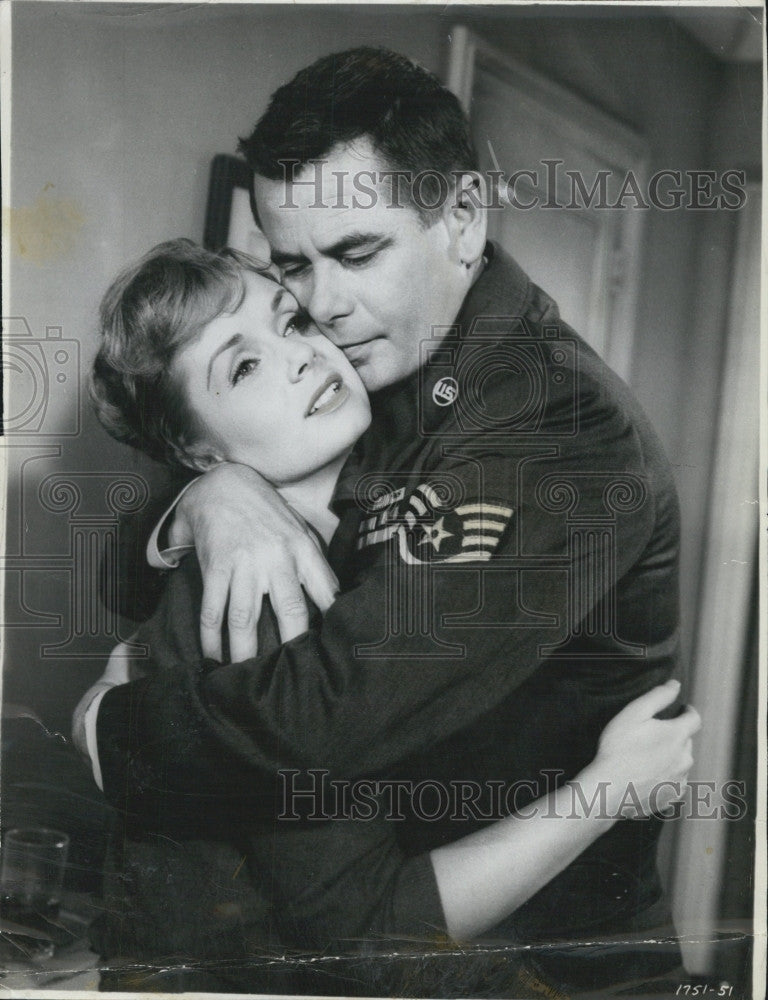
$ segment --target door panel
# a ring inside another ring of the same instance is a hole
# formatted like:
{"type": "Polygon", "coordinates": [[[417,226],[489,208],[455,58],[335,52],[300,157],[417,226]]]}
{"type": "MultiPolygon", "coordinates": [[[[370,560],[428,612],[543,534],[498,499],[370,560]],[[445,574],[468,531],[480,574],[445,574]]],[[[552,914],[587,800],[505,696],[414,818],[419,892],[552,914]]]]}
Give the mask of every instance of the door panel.
{"type": "Polygon", "coordinates": [[[538,76],[461,27],[453,31],[454,44],[449,82],[469,113],[482,170],[504,174],[495,193],[488,193],[489,212],[489,232],[559,304],[562,316],[625,378],[630,368],[638,269],[625,266],[639,251],[644,212],[636,209],[633,197],[625,198],[626,208],[606,208],[617,201],[629,171],[634,175],[642,192],[645,158],[645,144],[632,132],[567,91],[538,76]]]}

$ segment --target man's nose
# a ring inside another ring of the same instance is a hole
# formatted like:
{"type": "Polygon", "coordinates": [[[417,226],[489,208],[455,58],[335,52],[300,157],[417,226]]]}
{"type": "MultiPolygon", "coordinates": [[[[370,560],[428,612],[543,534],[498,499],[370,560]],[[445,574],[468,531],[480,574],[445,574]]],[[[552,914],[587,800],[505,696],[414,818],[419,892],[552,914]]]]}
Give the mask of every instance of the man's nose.
{"type": "Polygon", "coordinates": [[[338,273],[338,267],[331,269],[316,270],[314,277],[311,297],[308,306],[308,310],[314,321],[319,325],[332,332],[335,324],[351,314],[353,307],[353,300],[343,286],[343,275],[338,273]]]}

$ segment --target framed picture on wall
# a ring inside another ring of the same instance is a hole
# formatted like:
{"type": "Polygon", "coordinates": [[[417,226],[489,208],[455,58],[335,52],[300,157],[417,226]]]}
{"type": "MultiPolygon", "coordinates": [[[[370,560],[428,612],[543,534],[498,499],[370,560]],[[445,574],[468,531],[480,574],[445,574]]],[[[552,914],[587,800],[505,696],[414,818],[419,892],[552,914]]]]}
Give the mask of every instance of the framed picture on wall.
{"type": "Polygon", "coordinates": [[[243,159],[227,154],[217,154],[213,159],[211,165],[203,242],[207,249],[216,250],[226,246],[246,252],[268,263],[270,253],[267,241],[254,220],[250,202],[252,170],[243,159]]]}

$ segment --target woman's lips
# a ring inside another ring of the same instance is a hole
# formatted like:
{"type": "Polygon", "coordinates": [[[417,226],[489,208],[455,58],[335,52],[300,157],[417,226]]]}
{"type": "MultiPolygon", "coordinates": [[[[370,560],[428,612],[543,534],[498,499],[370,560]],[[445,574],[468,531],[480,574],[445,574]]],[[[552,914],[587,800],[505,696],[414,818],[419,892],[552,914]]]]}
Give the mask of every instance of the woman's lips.
{"type": "Polygon", "coordinates": [[[312,397],[305,416],[309,417],[321,414],[326,414],[339,408],[346,401],[350,393],[348,388],[344,383],[341,376],[334,374],[325,380],[312,397]]]}

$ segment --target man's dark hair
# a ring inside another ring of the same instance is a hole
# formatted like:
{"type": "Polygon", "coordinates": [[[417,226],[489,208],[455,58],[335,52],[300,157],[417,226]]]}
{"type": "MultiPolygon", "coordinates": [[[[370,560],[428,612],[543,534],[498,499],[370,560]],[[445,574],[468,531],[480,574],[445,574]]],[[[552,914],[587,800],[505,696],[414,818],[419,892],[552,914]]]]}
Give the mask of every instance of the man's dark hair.
{"type": "MultiPolygon", "coordinates": [[[[412,178],[429,170],[420,186],[420,200],[413,204],[423,217],[435,218],[423,205],[435,205],[445,188],[433,172],[444,175],[451,191],[456,172],[477,171],[477,157],[470,135],[469,124],[457,98],[432,74],[400,54],[382,48],[362,47],[322,57],[274,93],[268,107],[249,137],[240,139],[239,149],[256,173],[273,181],[293,176],[293,170],[286,171],[286,163],[302,165],[325,157],[334,147],[366,136],[388,169],[407,171],[412,178]]],[[[411,184],[404,185],[412,199],[411,184]]]]}

